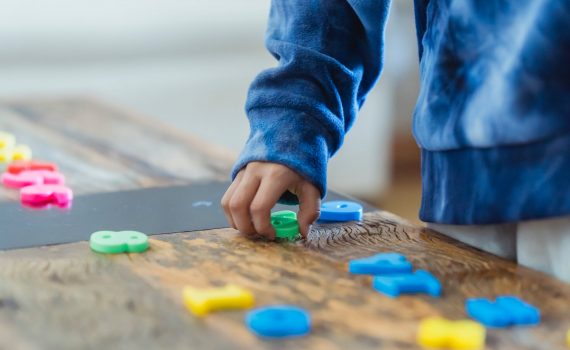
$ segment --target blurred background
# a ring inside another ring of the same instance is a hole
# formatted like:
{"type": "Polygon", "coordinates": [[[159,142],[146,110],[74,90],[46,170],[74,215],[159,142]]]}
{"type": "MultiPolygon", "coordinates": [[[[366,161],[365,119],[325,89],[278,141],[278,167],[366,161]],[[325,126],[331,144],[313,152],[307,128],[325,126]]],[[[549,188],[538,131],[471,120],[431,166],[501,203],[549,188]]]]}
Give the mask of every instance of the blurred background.
{"type": "MultiPolygon", "coordinates": [[[[0,98],[40,97],[90,95],[136,111],[197,135],[210,142],[224,146],[238,154],[248,134],[248,125],[243,110],[247,87],[258,72],[276,63],[262,46],[270,0],[100,0],[96,2],[85,0],[0,0],[0,41],[2,45],[0,52],[0,98]]],[[[382,78],[370,95],[355,126],[346,138],[344,147],[330,163],[329,182],[331,188],[356,196],[417,223],[420,193],[419,152],[410,132],[411,116],[418,89],[418,59],[412,1],[393,1],[386,35],[385,68],[382,78]]]]}

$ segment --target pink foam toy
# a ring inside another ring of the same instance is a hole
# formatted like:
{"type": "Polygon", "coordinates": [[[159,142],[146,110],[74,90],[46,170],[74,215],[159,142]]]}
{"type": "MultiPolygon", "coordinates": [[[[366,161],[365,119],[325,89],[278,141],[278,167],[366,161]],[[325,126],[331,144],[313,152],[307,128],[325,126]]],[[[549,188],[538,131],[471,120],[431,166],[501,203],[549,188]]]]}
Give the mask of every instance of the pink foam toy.
{"type": "Polygon", "coordinates": [[[31,171],[24,171],[18,174],[9,173],[9,172],[3,174],[1,180],[4,186],[12,188],[22,188],[28,186],[34,185],[49,184],[60,184],[60,185],[65,183],[65,178],[62,173],[43,170],[33,170],[31,171]]]}
{"type": "MultiPolygon", "coordinates": [[[[43,210],[47,210],[51,209],[54,205],[49,203],[47,204],[37,204],[22,202],[22,206],[27,209],[37,211],[43,210]]],[[[72,208],[72,202],[69,202],[65,204],[59,204],[55,205],[58,209],[62,209],[66,210],[72,208]]]]}
{"type": "Polygon", "coordinates": [[[20,190],[20,194],[22,203],[34,205],[51,204],[62,206],[68,205],[73,200],[73,193],[71,189],[63,185],[52,185],[48,184],[46,185],[33,185],[24,187],[20,190]]]}

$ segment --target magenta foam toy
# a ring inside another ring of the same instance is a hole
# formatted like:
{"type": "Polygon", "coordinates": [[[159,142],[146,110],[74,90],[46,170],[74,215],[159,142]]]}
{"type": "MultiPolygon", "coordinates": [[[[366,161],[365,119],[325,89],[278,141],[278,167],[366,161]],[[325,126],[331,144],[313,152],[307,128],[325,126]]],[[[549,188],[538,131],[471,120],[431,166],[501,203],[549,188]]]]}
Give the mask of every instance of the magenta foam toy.
{"type": "Polygon", "coordinates": [[[62,173],[44,170],[34,170],[32,171],[26,171],[16,174],[11,173],[7,172],[3,174],[1,180],[3,185],[10,188],[21,188],[33,185],[52,184],[57,185],[61,185],[65,183],[65,178],[62,173]]]}
{"type": "Polygon", "coordinates": [[[71,189],[63,185],[33,185],[25,187],[20,190],[21,199],[22,203],[38,205],[47,204],[52,204],[62,206],[69,204],[73,198],[73,193],[71,189]]]}

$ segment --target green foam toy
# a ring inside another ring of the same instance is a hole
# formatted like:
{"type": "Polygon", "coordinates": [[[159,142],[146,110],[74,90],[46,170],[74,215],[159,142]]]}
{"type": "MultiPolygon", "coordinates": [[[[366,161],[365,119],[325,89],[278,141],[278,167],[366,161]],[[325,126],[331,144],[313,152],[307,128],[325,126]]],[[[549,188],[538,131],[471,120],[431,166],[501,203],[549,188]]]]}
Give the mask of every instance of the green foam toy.
{"type": "Polygon", "coordinates": [[[274,228],[276,232],[276,237],[291,240],[295,239],[299,233],[299,225],[297,219],[297,215],[295,212],[287,210],[275,212],[271,214],[271,223],[274,228]]]}
{"type": "Polygon", "coordinates": [[[138,253],[146,251],[149,247],[148,238],[146,234],[136,231],[98,231],[90,235],[90,246],[93,251],[106,254],[115,254],[127,252],[128,253],[138,253]]]}

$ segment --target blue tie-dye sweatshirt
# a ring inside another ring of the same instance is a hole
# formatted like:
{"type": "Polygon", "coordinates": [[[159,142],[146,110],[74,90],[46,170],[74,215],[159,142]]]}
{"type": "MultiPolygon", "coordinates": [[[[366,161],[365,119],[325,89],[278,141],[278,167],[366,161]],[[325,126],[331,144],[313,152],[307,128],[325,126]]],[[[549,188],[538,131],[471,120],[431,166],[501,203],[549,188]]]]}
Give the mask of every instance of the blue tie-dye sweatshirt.
{"type": "MultiPolygon", "coordinates": [[[[461,224],[480,224],[516,221],[570,214],[570,0],[415,0],[415,11],[420,63],[420,91],[413,118],[413,131],[422,153],[423,198],[420,219],[430,222],[461,224]]],[[[284,164],[307,178],[325,194],[327,161],[340,147],[367,95],[382,71],[384,30],[390,6],[389,0],[272,0],[266,43],[268,49],[278,61],[278,66],[262,72],[251,85],[246,106],[252,132],[233,172],[233,176],[250,161],[268,161],[284,164]]],[[[361,155],[364,159],[375,156],[371,153],[361,155]]]]}

